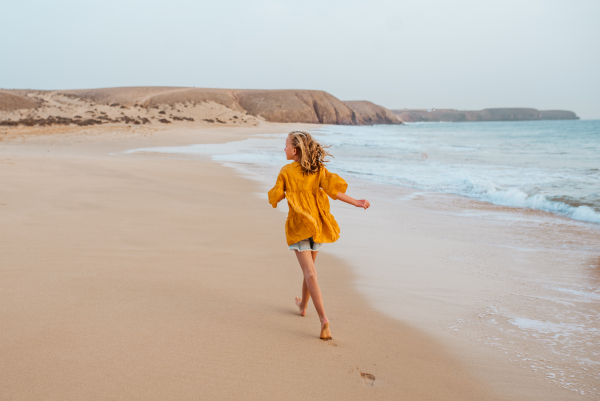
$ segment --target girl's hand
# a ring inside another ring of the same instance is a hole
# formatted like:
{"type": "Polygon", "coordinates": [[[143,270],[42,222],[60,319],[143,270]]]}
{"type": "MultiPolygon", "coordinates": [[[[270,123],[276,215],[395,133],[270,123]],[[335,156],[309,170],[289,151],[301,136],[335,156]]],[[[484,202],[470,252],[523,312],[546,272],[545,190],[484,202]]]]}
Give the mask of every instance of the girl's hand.
{"type": "Polygon", "coordinates": [[[337,195],[337,199],[354,206],[359,207],[366,209],[370,207],[370,204],[368,200],[357,200],[349,196],[342,192],[338,191],[337,195]]]}
{"type": "Polygon", "coordinates": [[[365,199],[361,200],[356,200],[355,206],[358,207],[360,207],[366,209],[370,207],[370,204],[368,200],[364,200],[365,199]]]}

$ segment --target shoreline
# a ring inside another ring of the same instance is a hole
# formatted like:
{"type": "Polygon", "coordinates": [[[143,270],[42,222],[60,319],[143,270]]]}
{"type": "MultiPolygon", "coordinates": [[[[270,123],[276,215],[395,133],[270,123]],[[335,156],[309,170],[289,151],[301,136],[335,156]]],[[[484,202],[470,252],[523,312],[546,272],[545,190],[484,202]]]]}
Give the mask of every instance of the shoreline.
{"type": "MultiPolygon", "coordinates": [[[[553,248],[562,235],[570,235],[574,240],[588,236],[585,231],[591,223],[579,222],[547,212],[503,207],[455,195],[424,192],[402,187],[394,188],[392,198],[404,198],[400,204],[426,220],[408,219],[410,229],[398,234],[390,221],[407,214],[395,212],[398,204],[381,197],[388,192],[381,184],[351,179],[350,192],[358,183],[360,195],[386,203],[385,212],[375,218],[359,216],[352,208],[332,202],[332,212],[340,222],[340,217],[351,222],[350,241],[345,236],[329,250],[352,265],[360,278],[354,284],[368,298],[375,309],[427,332],[453,349],[455,357],[467,359],[474,371],[492,382],[499,392],[508,387],[511,399],[518,399],[521,394],[539,395],[534,391],[559,391],[563,400],[570,395],[563,387],[567,387],[589,397],[593,392],[593,373],[574,371],[570,366],[573,360],[561,361],[542,349],[545,342],[533,343],[505,336],[473,322],[483,317],[497,324],[496,304],[542,319],[541,310],[523,310],[525,304],[502,300],[513,293],[521,298],[548,294],[548,289],[535,283],[530,284],[532,290],[525,291],[514,284],[520,280],[530,281],[537,270],[519,272],[511,269],[512,280],[503,279],[504,265],[526,258],[529,265],[536,265],[539,272],[545,269],[545,262],[556,268],[562,259],[572,257],[564,252],[557,253],[553,248]],[[408,263],[414,269],[424,263],[432,274],[442,274],[440,281],[402,269],[401,277],[411,283],[403,286],[393,273],[395,253],[405,254],[410,247],[418,251],[408,252],[408,263]],[[549,244],[516,241],[519,228],[535,233],[542,226],[552,227],[558,225],[556,234],[546,238],[549,244]],[[416,205],[424,200],[439,206],[444,205],[437,216],[428,216],[427,208],[416,205]],[[465,225],[479,234],[465,236],[466,227],[460,228],[457,240],[452,239],[456,234],[456,224],[465,225]],[[568,377],[571,373],[587,376],[573,388],[568,377]],[[376,264],[375,279],[366,274],[364,266],[376,264]],[[394,308],[402,308],[403,303],[411,304],[415,312],[396,312],[394,308]],[[504,214],[505,223],[487,217],[489,213],[504,214]],[[393,292],[402,287],[402,294],[382,295],[377,293],[393,292]],[[442,272],[446,265],[455,277],[442,272]],[[444,303],[439,298],[435,291],[443,291],[444,303]],[[555,261],[548,262],[547,254],[554,254],[555,261]],[[496,282],[487,278],[491,275],[499,275],[496,282]],[[515,229],[503,227],[512,221],[515,229]],[[503,341],[494,340],[494,334],[503,337],[503,341]],[[390,243],[394,243],[396,251],[390,252],[390,243]],[[434,317],[430,323],[423,319],[428,316],[434,317]],[[494,360],[496,366],[489,365],[488,359],[494,360]],[[484,240],[499,235],[494,241],[484,240]],[[458,208],[447,206],[448,201],[458,208]],[[408,240],[411,246],[402,246],[408,240]],[[510,353],[508,357],[499,356],[510,353]]],[[[518,316],[504,318],[504,329],[515,331],[515,321],[530,324],[551,324],[547,322],[525,319],[518,316]]],[[[220,161],[226,166],[233,167],[238,175],[250,177],[244,163],[220,161]]],[[[537,308],[549,306],[537,300],[537,308]]],[[[269,184],[259,179],[265,191],[269,184]]],[[[211,150],[205,150],[202,157],[211,154],[211,150]]],[[[261,169],[261,175],[274,175],[261,169]]],[[[569,268],[578,268],[572,260],[569,268]]]]}
{"type": "MultiPolygon", "coordinates": [[[[558,216],[565,216],[573,220],[588,223],[600,224],[600,210],[597,202],[585,198],[591,194],[579,192],[573,185],[565,187],[566,192],[554,192],[553,188],[547,185],[536,188],[531,192],[527,185],[511,186],[510,182],[498,177],[498,172],[492,171],[488,166],[484,166],[484,172],[460,172],[456,180],[462,179],[462,183],[457,184],[447,179],[436,182],[431,176],[445,173],[440,167],[433,166],[427,175],[423,169],[413,164],[406,167],[416,169],[414,178],[401,173],[395,178],[393,170],[390,176],[373,171],[369,163],[364,163],[367,170],[363,172],[366,176],[356,172],[347,164],[334,159],[331,168],[341,168],[344,174],[384,185],[400,186],[420,191],[444,194],[452,194],[519,211],[534,210],[550,212],[558,216]],[[486,182],[488,174],[492,174],[491,183],[486,182]]],[[[279,147],[277,135],[264,135],[247,141],[231,143],[227,146],[207,147],[198,144],[181,147],[174,146],[158,148],[136,149],[129,152],[157,151],[163,153],[186,154],[192,157],[201,154],[214,156],[215,160],[254,164],[261,163],[255,158],[269,154],[267,158],[261,161],[265,164],[264,173],[272,174],[272,170],[279,161],[275,162],[279,147]]],[[[334,126],[321,126],[308,130],[318,135],[323,135],[320,140],[337,142],[345,135],[335,135],[343,132],[350,135],[341,145],[347,145],[346,141],[356,140],[361,129],[354,127],[350,130],[334,126]]],[[[508,178],[527,166],[509,166],[505,174],[508,178]]],[[[580,179],[586,179],[580,174],[563,178],[576,182],[580,179]]],[[[568,175],[567,167],[560,171],[548,172],[556,176],[562,173],[568,175]]],[[[445,160],[453,170],[457,167],[451,160],[445,160]]],[[[377,131],[386,132],[387,128],[395,127],[373,128],[377,131]]],[[[410,146],[415,146],[414,138],[409,138],[410,146]]],[[[372,133],[367,128],[363,128],[368,136],[372,133]]],[[[402,135],[404,129],[393,132],[402,135]]],[[[528,171],[521,171],[521,175],[527,175],[528,171]]],[[[448,127],[440,128],[444,133],[448,127]]],[[[588,174],[594,174],[592,168],[588,174]]],[[[431,156],[439,158],[439,154],[431,156]]],[[[344,154],[340,160],[344,160],[344,154]]]]}
{"type": "Polygon", "coordinates": [[[298,292],[302,276],[284,244],[282,216],[253,194],[257,185],[212,162],[141,156],[113,157],[109,153],[137,147],[203,141],[214,143],[284,127],[270,125],[254,129],[172,130],[132,134],[125,130],[90,137],[90,130],[73,130],[67,135],[29,137],[22,143],[0,142],[0,159],[5,168],[0,173],[5,184],[0,209],[2,243],[1,295],[3,330],[0,334],[2,397],[16,399],[134,398],[186,399],[201,396],[212,398],[305,398],[362,399],[366,397],[453,400],[501,399],[485,382],[473,378],[466,367],[430,336],[373,310],[351,284],[354,275],[343,261],[325,252],[318,260],[319,273],[332,326],[334,342],[318,341],[318,320],[311,308],[305,319],[296,315],[293,299],[298,292]]]}

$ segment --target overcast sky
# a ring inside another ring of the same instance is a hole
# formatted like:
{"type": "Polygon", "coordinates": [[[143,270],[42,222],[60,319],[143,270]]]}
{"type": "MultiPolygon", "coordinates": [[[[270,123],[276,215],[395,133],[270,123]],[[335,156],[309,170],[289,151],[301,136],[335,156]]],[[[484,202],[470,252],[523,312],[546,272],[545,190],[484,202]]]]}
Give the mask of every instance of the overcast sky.
{"type": "Polygon", "coordinates": [[[182,86],[273,89],[322,89],[343,100],[369,100],[390,108],[440,108],[479,109],[489,107],[526,107],[573,110],[584,118],[600,118],[600,0],[519,0],[487,1],[449,0],[289,1],[107,0],[97,1],[75,0],[3,1],[0,28],[0,88],[68,89],[125,86],[182,86]]]}

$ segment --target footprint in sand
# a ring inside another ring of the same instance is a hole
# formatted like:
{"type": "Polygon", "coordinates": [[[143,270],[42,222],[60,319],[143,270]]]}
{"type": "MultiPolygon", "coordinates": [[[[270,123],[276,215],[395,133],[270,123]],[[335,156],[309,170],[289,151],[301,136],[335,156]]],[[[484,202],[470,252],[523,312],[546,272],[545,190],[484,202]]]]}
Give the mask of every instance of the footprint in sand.
{"type": "Polygon", "coordinates": [[[364,384],[369,387],[374,385],[375,380],[375,376],[369,373],[366,373],[360,372],[360,375],[363,380],[364,384]]]}

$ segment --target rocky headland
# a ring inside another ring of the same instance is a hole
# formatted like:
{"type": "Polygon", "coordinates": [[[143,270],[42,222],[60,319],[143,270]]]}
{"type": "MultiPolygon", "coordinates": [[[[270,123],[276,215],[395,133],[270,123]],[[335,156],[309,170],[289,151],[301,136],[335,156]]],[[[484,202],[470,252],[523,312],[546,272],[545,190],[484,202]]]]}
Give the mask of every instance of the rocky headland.
{"type": "Polygon", "coordinates": [[[561,110],[550,110],[542,111],[531,108],[492,108],[476,111],[472,111],[449,109],[405,109],[391,110],[397,117],[404,122],[459,122],[482,121],[518,121],[541,120],[571,120],[580,118],[574,112],[561,110]]]}
{"type": "Polygon", "coordinates": [[[344,103],[360,117],[361,124],[367,124],[371,125],[380,124],[398,124],[399,118],[391,111],[375,104],[369,101],[345,101],[344,103]]]}
{"type": "Polygon", "coordinates": [[[110,123],[141,124],[198,123],[217,123],[237,125],[251,124],[256,125],[263,121],[286,123],[340,124],[347,125],[403,124],[390,110],[367,101],[355,101],[343,102],[325,91],[309,90],[247,90],[165,87],[123,87],[98,89],[45,91],[35,90],[0,90],[0,125],[8,126],[23,125],[29,126],[42,125],[94,125],[110,123]]]}

